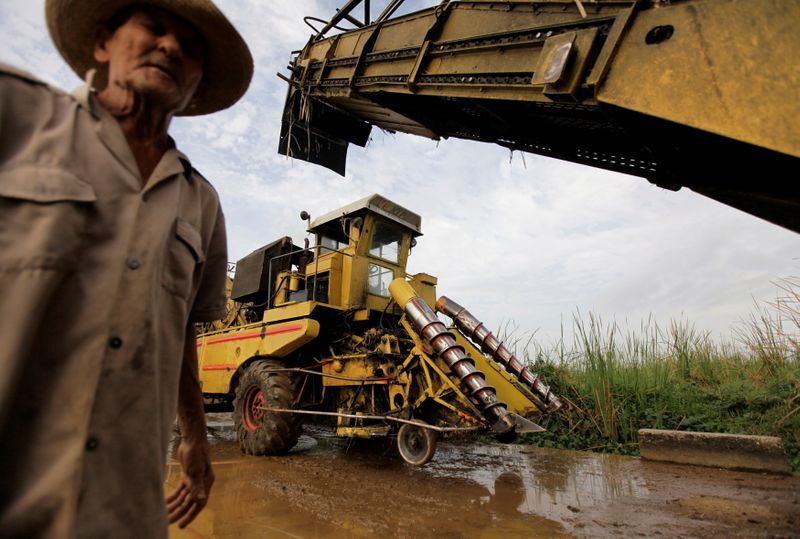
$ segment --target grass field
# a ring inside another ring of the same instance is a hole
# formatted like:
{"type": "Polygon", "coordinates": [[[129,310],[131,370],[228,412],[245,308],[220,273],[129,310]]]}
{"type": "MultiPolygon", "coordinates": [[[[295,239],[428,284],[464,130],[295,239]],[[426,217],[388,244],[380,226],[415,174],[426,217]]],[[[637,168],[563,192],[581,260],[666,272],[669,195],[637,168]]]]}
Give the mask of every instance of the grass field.
{"type": "Polygon", "coordinates": [[[742,319],[728,341],[716,341],[687,322],[674,322],[664,329],[650,319],[634,331],[606,323],[597,317],[576,315],[573,320],[574,343],[560,342],[546,349],[528,342],[522,354],[534,372],[540,374],[556,393],[569,399],[575,406],[571,412],[545,416],[541,422],[548,432],[524,437],[524,441],[535,445],[638,455],[637,431],[641,428],[650,428],[778,436],[782,438],[793,471],[800,471],[800,278],[789,278],[778,282],[778,300],[755,306],[754,312],[742,319]]]}

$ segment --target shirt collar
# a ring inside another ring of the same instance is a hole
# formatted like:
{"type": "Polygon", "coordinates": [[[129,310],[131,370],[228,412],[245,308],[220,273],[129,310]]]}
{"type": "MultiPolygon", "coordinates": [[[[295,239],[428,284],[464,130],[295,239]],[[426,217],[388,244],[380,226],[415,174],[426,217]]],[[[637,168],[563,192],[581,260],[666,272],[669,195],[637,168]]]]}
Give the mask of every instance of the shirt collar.
{"type": "MultiPolygon", "coordinates": [[[[138,182],[139,176],[138,166],[116,119],[100,105],[95,95],[96,91],[93,85],[97,73],[96,69],[91,69],[87,72],[84,84],[75,89],[72,95],[81,107],[87,110],[98,122],[97,131],[100,139],[117,159],[133,174],[138,182]]],[[[187,181],[191,181],[193,168],[188,157],[177,148],[173,139],[169,137],[170,147],[164,154],[154,170],[144,190],[148,190],[162,181],[176,174],[183,174],[187,181]]]]}
{"type": "Polygon", "coordinates": [[[93,96],[96,90],[93,87],[94,80],[96,75],[96,69],[91,69],[87,71],[84,84],[76,88],[72,94],[78,104],[91,113],[95,118],[100,119],[100,115],[97,109],[101,107],[96,101],[93,96]]]}

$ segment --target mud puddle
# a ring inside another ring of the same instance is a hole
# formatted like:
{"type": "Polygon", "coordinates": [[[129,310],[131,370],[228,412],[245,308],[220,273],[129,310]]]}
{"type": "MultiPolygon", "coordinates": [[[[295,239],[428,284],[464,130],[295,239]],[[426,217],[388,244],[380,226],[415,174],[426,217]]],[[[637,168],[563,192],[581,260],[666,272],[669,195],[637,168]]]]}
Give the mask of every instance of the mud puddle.
{"type": "MultiPolygon", "coordinates": [[[[520,446],[441,440],[433,461],[421,468],[405,465],[388,442],[337,439],[329,429],[308,425],[296,448],[281,457],[247,457],[238,450],[229,414],[210,414],[209,427],[216,480],[208,507],[187,530],[170,529],[170,537],[241,538],[260,537],[278,538],[433,537],[515,538],[585,536],[775,536],[800,537],[800,478],[756,474],[640,461],[632,458],[520,446]]],[[[180,473],[174,460],[170,465],[166,489],[172,488],[180,473]]]]}

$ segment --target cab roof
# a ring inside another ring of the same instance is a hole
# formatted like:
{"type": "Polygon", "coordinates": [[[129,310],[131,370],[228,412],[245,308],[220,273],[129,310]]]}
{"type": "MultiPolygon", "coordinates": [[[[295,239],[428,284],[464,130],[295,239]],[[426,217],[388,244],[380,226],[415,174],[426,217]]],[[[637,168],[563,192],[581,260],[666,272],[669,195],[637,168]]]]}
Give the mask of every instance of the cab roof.
{"type": "Polygon", "coordinates": [[[370,211],[382,216],[403,226],[411,232],[413,237],[422,235],[421,228],[421,216],[397,204],[378,194],[373,194],[338,209],[325,214],[313,220],[308,228],[308,232],[316,232],[330,224],[337,222],[344,217],[355,217],[362,216],[370,211]]]}

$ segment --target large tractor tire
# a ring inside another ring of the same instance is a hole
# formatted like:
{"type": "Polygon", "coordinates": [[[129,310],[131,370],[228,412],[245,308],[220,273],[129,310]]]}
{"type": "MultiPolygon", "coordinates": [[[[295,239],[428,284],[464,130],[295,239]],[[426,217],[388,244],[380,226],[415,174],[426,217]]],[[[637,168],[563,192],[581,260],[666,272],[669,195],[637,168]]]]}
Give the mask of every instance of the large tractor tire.
{"type": "Polygon", "coordinates": [[[298,378],[294,373],[283,371],[285,365],[275,360],[258,360],[249,365],[239,381],[234,401],[233,419],[239,445],[243,453],[253,455],[274,455],[288,452],[296,443],[302,430],[302,415],[266,411],[261,408],[276,408],[287,409],[292,408],[298,391],[298,378]]]}

